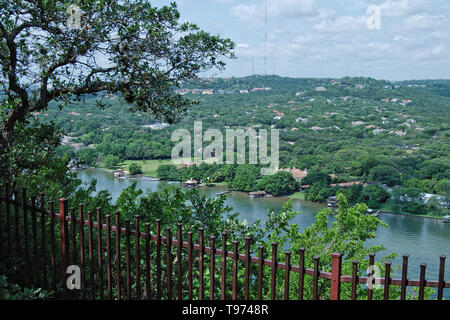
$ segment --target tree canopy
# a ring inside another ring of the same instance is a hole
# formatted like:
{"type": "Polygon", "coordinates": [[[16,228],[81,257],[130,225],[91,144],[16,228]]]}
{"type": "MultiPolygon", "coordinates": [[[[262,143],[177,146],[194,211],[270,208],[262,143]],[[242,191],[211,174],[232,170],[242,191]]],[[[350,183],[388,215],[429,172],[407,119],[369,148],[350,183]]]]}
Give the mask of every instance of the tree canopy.
{"type": "MultiPolygon", "coordinates": [[[[194,101],[181,97],[175,89],[183,81],[196,78],[200,72],[213,68],[223,69],[226,58],[233,58],[234,44],[231,40],[207,33],[194,24],[180,21],[180,16],[175,3],[157,8],[147,0],[126,0],[122,1],[102,0],[70,1],[66,0],[44,1],[1,1],[0,6],[0,61],[2,66],[0,74],[0,138],[3,179],[14,176],[13,164],[8,165],[15,154],[11,152],[20,123],[27,124],[32,115],[47,109],[50,103],[57,104],[60,109],[75,100],[82,101],[86,96],[99,95],[96,104],[103,107],[103,99],[114,94],[125,100],[129,110],[144,112],[173,124],[194,101]]],[[[37,162],[33,167],[40,167],[37,162]]]]}
{"type": "Polygon", "coordinates": [[[65,0],[47,1],[19,1],[1,1],[0,8],[0,57],[2,68],[0,75],[0,86],[4,94],[1,99],[1,118],[2,146],[6,147],[13,142],[15,125],[20,121],[24,121],[31,113],[46,109],[50,101],[57,101],[62,107],[73,98],[89,94],[119,94],[132,105],[129,109],[149,112],[172,123],[193,102],[175,93],[174,88],[182,81],[196,78],[198,73],[215,67],[221,69],[225,66],[224,58],[232,58],[234,44],[231,40],[212,35],[199,29],[195,24],[180,22],[180,16],[175,3],[157,8],[147,0],[90,0],[74,2],[65,0]],[[70,21],[77,13],[80,17],[78,25],[70,21]]]}

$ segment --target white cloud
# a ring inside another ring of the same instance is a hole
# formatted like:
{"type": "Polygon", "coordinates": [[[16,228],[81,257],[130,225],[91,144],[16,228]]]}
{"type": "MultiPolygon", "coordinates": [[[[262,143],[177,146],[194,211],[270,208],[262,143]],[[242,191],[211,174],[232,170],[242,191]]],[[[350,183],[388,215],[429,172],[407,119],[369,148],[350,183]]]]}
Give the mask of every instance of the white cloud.
{"type": "MultiPolygon", "coordinates": [[[[317,8],[316,0],[277,0],[267,2],[267,16],[271,18],[291,18],[314,17],[319,17],[323,18],[332,16],[335,11],[327,9],[325,10],[317,8]]],[[[230,9],[230,14],[241,21],[259,20],[263,21],[265,14],[265,1],[261,1],[255,4],[238,4],[230,9]]]]}
{"type": "Polygon", "coordinates": [[[417,29],[443,29],[448,20],[445,16],[441,15],[432,15],[422,14],[418,14],[412,16],[405,19],[402,24],[403,24],[404,28],[412,30],[417,29]]]}
{"type": "Polygon", "coordinates": [[[275,17],[299,17],[310,16],[315,15],[319,13],[317,9],[315,0],[300,0],[302,1],[294,0],[278,0],[269,2],[268,7],[268,15],[275,17]]]}
{"type": "Polygon", "coordinates": [[[360,16],[362,17],[346,16],[342,16],[331,19],[322,20],[320,23],[313,25],[313,29],[317,31],[324,32],[344,32],[362,30],[366,29],[366,17],[360,16]]]}
{"type": "Polygon", "coordinates": [[[415,60],[424,60],[432,58],[437,56],[441,56],[446,50],[446,47],[443,45],[439,45],[432,48],[428,48],[420,50],[413,52],[412,58],[415,60]]]}
{"type": "Polygon", "coordinates": [[[255,19],[260,18],[260,13],[256,5],[252,5],[240,4],[236,6],[235,6],[230,9],[230,14],[234,17],[241,21],[245,22],[254,20],[255,19]]]}
{"type": "MultiPolygon", "coordinates": [[[[329,75],[333,73],[366,75],[392,79],[408,78],[415,74],[434,74],[432,68],[440,62],[443,66],[448,59],[450,37],[450,0],[357,0],[351,4],[343,0],[270,0],[268,4],[268,39],[270,43],[268,53],[268,68],[275,64],[278,72],[293,75],[317,74],[329,75]],[[366,8],[370,5],[380,5],[382,24],[380,30],[368,30],[366,8]]],[[[241,0],[211,0],[229,3],[229,14],[236,19],[233,26],[236,30],[237,53],[245,64],[251,64],[251,57],[255,58],[256,70],[262,69],[262,62],[264,58],[264,0],[245,1],[241,0]]],[[[437,68],[441,75],[445,71],[437,68]]]]}
{"type": "Polygon", "coordinates": [[[380,5],[382,12],[383,16],[391,17],[395,17],[408,15],[415,14],[422,12],[427,12],[433,8],[434,0],[388,0],[380,5]]]}

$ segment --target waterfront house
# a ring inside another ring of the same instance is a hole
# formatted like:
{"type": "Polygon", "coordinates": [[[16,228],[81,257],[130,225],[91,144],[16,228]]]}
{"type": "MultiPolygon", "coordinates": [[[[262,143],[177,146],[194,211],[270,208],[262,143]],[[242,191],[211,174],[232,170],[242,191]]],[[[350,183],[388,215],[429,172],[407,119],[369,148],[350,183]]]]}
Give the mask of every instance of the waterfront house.
{"type": "Polygon", "coordinates": [[[123,169],[119,169],[113,172],[114,176],[114,178],[124,178],[125,176],[125,171],[123,169]]]}
{"type": "Polygon", "coordinates": [[[191,179],[185,182],[184,182],[183,186],[185,187],[192,188],[198,187],[199,183],[199,182],[195,180],[192,177],[191,179]]]}

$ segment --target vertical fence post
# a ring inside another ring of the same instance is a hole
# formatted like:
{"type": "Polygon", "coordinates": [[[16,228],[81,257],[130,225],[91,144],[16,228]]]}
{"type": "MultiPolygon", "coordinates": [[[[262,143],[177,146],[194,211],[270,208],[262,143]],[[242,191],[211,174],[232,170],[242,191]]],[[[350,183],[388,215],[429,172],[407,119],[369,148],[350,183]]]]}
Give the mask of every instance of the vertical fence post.
{"type": "Polygon", "coordinates": [[[110,215],[106,215],[106,238],[107,258],[107,279],[108,299],[112,300],[113,295],[112,290],[112,280],[111,259],[111,226],[110,215]]]}
{"type": "Polygon", "coordinates": [[[285,281],[284,294],[284,298],[285,300],[289,300],[290,286],[290,268],[291,270],[290,257],[291,253],[288,251],[289,252],[285,252],[285,281]]]}
{"type": "Polygon", "coordinates": [[[99,208],[96,208],[97,220],[97,258],[98,268],[99,288],[100,300],[104,300],[104,291],[103,270],[103,255],[102,234],[102,229],[101,212],[101,208],[97,207],[99,208]]]}
{"type": "Polygon", "coordinates": [[[40,217],[41,237],[41,249],[42,263],[42,267],[41,269],[43,273],[43,281],[42,285],[44,289],[48,289],[48,279],[47,270],[48,272],[47,255],[48,255],[47,250],[48,249],[46,237],[46,227],[47,213],[45,209],[45,201],[44,194],[40,192],[40,207],[41,213],[40,217]]]}
{"type": "Polygon", "coordinates": [[[172,243],[171,228],[167,226],[166,231],[166,270],[167,290],[167,298],[168,300],[172,300],[172,258],[171,247],[172,243]]]}
{"type": "Polygon", "coordinates": [[[199,300],[203,300],[204,290],[204,228],[200,228],[199,231],[199,251],[198,255],[199,267],[199,300]]]}
{"type": "Polygon", "coordinates": [[[391,266],[391,262],[386,262],[385,265],[385,273],[384,292],[384,300],[389,300],[389,289],[391,280],[390,275],[391,266]]]}
{"type": "Polygon", "coordinates": [[[2,189],[0,185],[0,258],[2,262],[3,260],[3,223],[2,225],[3,217],[3,212],[2,207],[3,209],[2,189]]]}
{"type": "Polygon", "coordinates": [[[60,224],[61,246],[61,264],[62,278],[63,284],[62,282],[64,293],[67,289],[67,283],[66,285],[67,277],[67,272],[66,274],[68,263],[68,257],[69,253],[68,252],[69,248],[68,241],[68,228],[66,218],[68,211],[67,203],[68,205],[68,200],[64,198],[59,199],[60,208],[59,212],[60,224]]]}
{"type": "Polygon", "coordinates": [[[24,271],[26,272],[25,276],[25,280],[27,284],[30,284],[30,272],[29,245],[29,241],[28,218],[27,197],[27,193],[25,188],[22,188],[22,205],[23,223],[23,227],[24,235],[23,233],[24,245],[24,271]]]}
{"type": "Polygon", "coordinates": [[[368,275],[368,277],[374,277],[372,278],[372,282],[368,288],[368,299],[370,302],[373,298],[373,283],[375,279],[374,275],[375,271],[374,269],[375,263],[375,254],[371,253],[369,255],[369,267],[371,271],[370,272],[368,275]]]}
{"type": "Polygon", "coordinates": [[[224,300],[226,299],[226,269],[227,251],[226,245],[227,243],[227,234],[226,232],[222,232],[222,265],[221,286],[221,299],[224,300]]]}
{"type": "Polygon", "coordinates": [[[71,263],[75,265],[77,264],[77,254],[76,245],[77,241],[76,236],[76,227],[77,219],[76,217],[75,208],[71,207],[70,209],[71,223],[71,243],[72,255],[72,259],[71,263]]]}
{"type": "Polygon", "coordinates": [[[193,299],[193,271],[192,266],[193,262],[192,251],[192,232],[187,232],[188,238],[188,254],[187,261],[188,281],[188,299],[191,300],[193,299]]]}
{"type": "Polygon", "coordinates": [[[358,276],[358,262],[357,260],[353,260],[352,263],[352,281],[351,298],[352,300],[356,300],[357,298],[357,294],[358,276]]]}
{"type": "Polygon", "coordinates": [[[426,268],[426,264],[422,263],[420,266],[420,276],[419,291],[419,295],[418,300],[424,300],[424,292],[426,283],[425,276],[426,268]]]}
{"type": "Polygon", "coordinates": [[[122,278],[121,271],[121,253],[120,246],[121,242],[120,238],[121,236],[120,217],[120,213],[116,211],[115,215],[115,219],[116,229],[115,239],[116,261],[116,281],[117,299],[121,301],[121,276],[122,278]]]}
{"type": "Polygon", "coordinates": [[[238,267],[239,254],[238,251],[238,241],[233,241],[233,257],[232,286],[232,300],[237,300],[237,285],[238,267]]]}
{"type": "Polygon", "coordinates": [[[183,277],[182,268],[182,262],[183,264],[182,257],[183,242],[182,237],[182,224],[178,222],[177,227],[177,248],[178,246],[177,255],[177,272],[178,282],[177,286],[178,298],[179,300],[183,300],[183,296],[182,292],[183,290],[182,275],[183,277]]]}
{"type": "Polygon", "coordinates": [[[211,250],[210,261],[210,300],[214,300],[215,282],[214,284],[215,278],[215,255],[216,251],[215,246],[215,236],[211,236],[210,239],[210,246],[211,250]]]}
{"type": "Polygon", "coordinates": [[[313,261],[314,261],[313,280],[313,295],[312,299],[315,300],[319,300],[318,290],[319,272],[320,274],[319,265],[320,257],[318,256],[314,256],[313,261]]]}
{"type": "Polygon", "coordinates": [[[160,219],[156,219],[156,241],[155,239],[156,245],[156,286],[157,290],[156,297],[157,300],[161,300],[161,290],[162,282],[161,284],[162,279],[161,272],[161,221],[160,219]]]}
{"type": "Polygon", "coordinates": [[[330,299],[333,300],[339,300],[340,298],[340,289],[341,285],[340,280],[341,273],[342,259],[342,254],[340,253],[333,253],[332,256],[332,260],[331,281],[331,288],[330,299]]]}
{"type": "Polygon", "coordinates": [[[87,214],[88,218],[88,251],[89,261],[90,291],[90,299],[94,301],[95,295],[94,270],[93,251],[93,231],[92,212],[88,210],[87,214]]]}
{"type": "Polygon", "coordinates": [[[298,291],[298,300],[303,300],[304,294],[304,287],[305,267],[305,250],[304,248],[300,248],[299,253],[299,268],[298,291]]]}
{"type": "Polygon", "coordinates": [[[257,289],[258,293],[257,294],[257,300],[262,300],[263,298],[263,277],[264,257],[264,247],[259,245],[258,250],[258,268],[257,285],[257,289]]]}
{"type": "Polygon", "coordinates": [[[150,242],[151,238],[150,227],[150,223],[146,222],[148,223],[145,223],[145,232],[147,236],[145,240],[145,266],[146,280],[145,291],[146,299],[150,299],[151,293],[150,295],[151,289],[150,291],[151,281],[151,275],[150,254],[150,242]]]}
{"type": "Polygon", "coordinates": [[[80,221],[79,230],[80,252],[80,256],[81,276],[81,280],[82,288],[81,286],[82,294],[82,298],[85,299],[86,297],[86,274],[85,259],[84,228],[85,224],[84,217],[84,206],[83,204],[79,204],[79,213],[80,221]]]}
{"type": "Polygon", "coordinates": [[[139,300],[141,299],[141,282],[140,275],[141,277],[140,258],[140,217],[139,215],[135,215],[135,275],[136,299],[139,300]]]}
{"type": "Polygon", "coordinates": [[[130,219],[125,219],[125,233],[126,237],[125,241],[126,245],[126,290],[127,299],[131,301],[131,279],[130,258],[130,219]]]}
{"type": "Polygon", "coordinates": [[[245,267],[245,271],[244,282],[245,288],[244,299],[247,300],[249,299],[250,283],[250,262],[251,258],[250,253],[250,237],[245,237],[245,261],[244,259],[245,267]]]}
{"type": "Polygon", "coordinates": [[[272,261],[271,280],[271,300],[276,300],[276,281],[277,263],[277,247],[278,247],[277,243],[272,243],[272,261]]]}
{"type": "Polygon", "coordinates": [[[406,300],[406,296],[407,284],[408,280],[407,279],[408,261],[408,255],[403,255],[402,273],[401,286],[401,300],[406,300]]]}
{"type": "Polygon", "coordinates": [[[438,294],[437,298],[438,300],[442,300],[443,296],[443,290],[445,285],[444,281],[444,277],[445,265],[446,256],[440,256],[439,272],[438,289],[438,294]]]}
{"type": "Polygon", "coordinates": [[[55,233],[55,218],[54,205],[53,201],[49,201],[50,223],[50,247],[51,251],[50,256],[50,261],[52,272],[52,288],[55,292],[56,290],[57,275],[56,266],[56,254],[55,233]]]}
{"type": "Polygon", "coordinates": [[[11,213],[10,198],[11,200],[9,187],[8,183],[5,187],[5,195],[6,203],[5,201],[6,207],[6,226],[7,246],[7,256],[11,256],[12,252],[11,235],[11,213]]]}
{"type": "Polygon", "coordinates": [[[35,285],[39,285],[40,263],[40,257],[38,254],[38,247],[37,232],[36,201],[36,197],[33,196],[31,199],[32,203],[31,202],[32,208],[31,212],[32,216],[32,226],[33,248],[33,258],[35,259],[34,264],[34,277],[33,277],[35,285]]]}
{"type": "Polygon", "coordinates": [[[19,202],[18,204],[19,194],[15,189],[14,194],[14,204],[15,224],[15,230],[16,248],[17,260],[20,261],[17,266],[17,271],[19,275],[22,274],[23,269],[22,267],[23,257],[21,253],[20,235],[19,232],[19,202]]]}

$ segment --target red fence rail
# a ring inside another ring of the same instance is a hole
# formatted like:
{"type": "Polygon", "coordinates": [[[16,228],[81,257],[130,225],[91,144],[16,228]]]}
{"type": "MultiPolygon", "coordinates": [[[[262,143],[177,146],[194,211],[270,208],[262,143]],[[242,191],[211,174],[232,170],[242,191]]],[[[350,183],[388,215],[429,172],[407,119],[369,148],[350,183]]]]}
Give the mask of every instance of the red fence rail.
{"type": "MultiPolygon", "coordinates": [[[[265,295],[273,300],[282,296],[286,300],[294,298],[290,286],[293,282],[293,274],[297,275],[298,289],[294,297],[299,300],[305,299],[306,275],[312,279],[312,300],[322,299],[319,293],[319,281],[330,280],[329,299],[340,300],[342,284],[347,283],[351,285],[351,299],[356,301],[358,285],[367,285],[369,276],[358,276],[358,261],[353,261],[352,275],[341,275],[342,254],[336,252],[332,256],[331,273],[319,270],[320,257],[314,257],[313,269],[305,268],[305,249],[300,249],[298,265],[292,264],[290,251],[284,253],[284,262],[278,261],[278,247],[276,243],[272,244],[270,260],[264,259],[265,247],[258,247],[258,256],[251,256],[250,238],[244,238],[245,253],[239,253],[239,242],[233,240],[231,252],[227,245],[227,232],[222,233],[220,247],[216,246],[216,237],[205,238],[203,228],[198,231],[198,243],[193,243],[193,232],[187,232],[187,242],[183,237],[183,226],[178,223],[174,239],[171,228],[162,229],[161,220],[156,220],[156,232],[151,234],[149,222],[142,225],[139,215],[134,218],[134,229],[131,229],[131,222],[128,218],[121,224],[119,211],[112,217],[108,215],[103,216],[101,208],[96,208],[96,221],[93,221],[93,213],[88,210],[86,219],[84,205],[80,204],[77,209],[68,207],[67,199],[59,199],[59,212],[54,212],[54,203],[50,200],[46,210],[44,194],[40,194],[38,203],[34,196],[29,203],[26,190],[11,192],[6,185],[0,196],[0,261],[13,261],[18,274],[25,284],[30,284],[62,292],[62,297],[89,299],[206,299],[250,299],[252,289],[254,298],[261,300],[265,295]],[[81,273],[81,287],[77,295],[66,287],[68,265],[79,265],[81,273]],[[284,274],[284,289],[282,293],[276,292],[280,269],[284,274]],[[238,277],[242,261],[244,265],[243,282],[238,277]],[[205,263],[209,263],[209,280],[205,273],[205,263]],[[270,279],[264,278],[264,273],[270,269],[270,279]],[[194,271],[193,264],[199,265],[194,271]],[[210,296],[204,295],[206,289],[210,296]],[[113,218],[115,225],[110,225],[113,218]],[[209,246],[204,244],[209,240],[209,246]],[[229,277],[231,272],[231,286],[229,277]]],[[[388,300],[392,286],[401,287],[400,300],[407,299],[407,287],[418,287],[418,300],[424,299],[425,288],[436,288],[438,300],[442,300],[444,289],[450,287],[450,282],[444,280],[445,256],[440,257],[439,280],[426,280],[426,264],[420,265],[420,280],[407,279],[408,255],[403,255],[402,279],[391,279],[391,262],[385,262],[385,276],[377,279],[377,283],[384,286],[383,298],[388,300]]],[[[367,300],[373,300],[373,289],[367,289],[367,300]]],[[[374,265],[375,254],[370,254],[369,265],[374,265]]]]}

